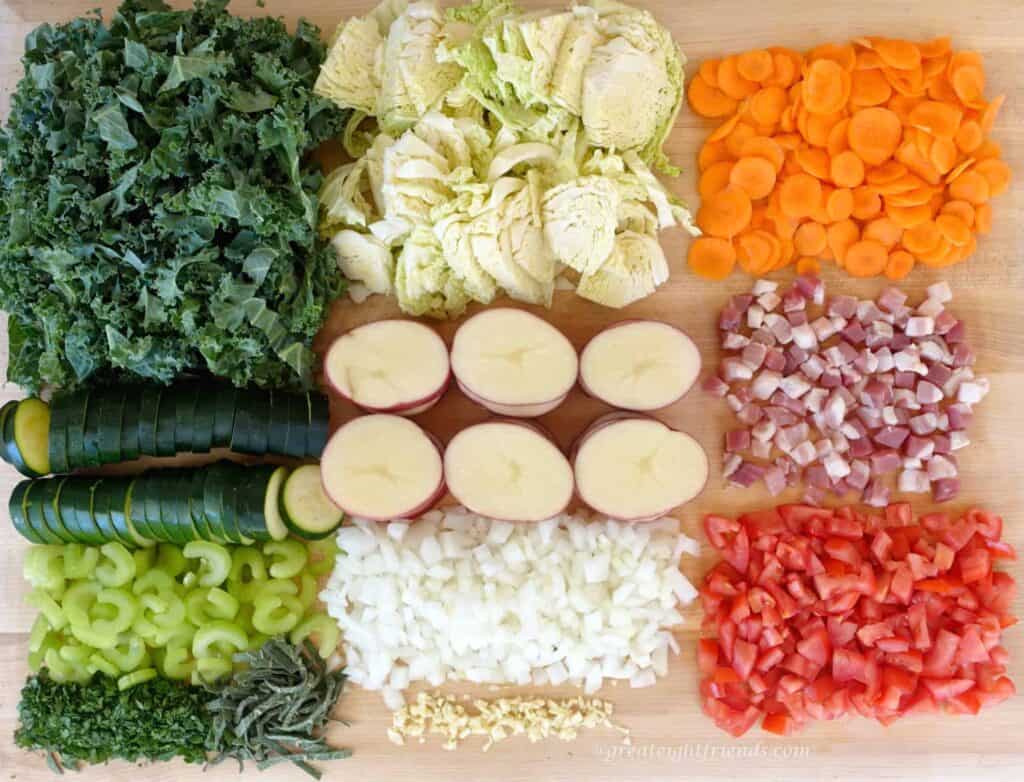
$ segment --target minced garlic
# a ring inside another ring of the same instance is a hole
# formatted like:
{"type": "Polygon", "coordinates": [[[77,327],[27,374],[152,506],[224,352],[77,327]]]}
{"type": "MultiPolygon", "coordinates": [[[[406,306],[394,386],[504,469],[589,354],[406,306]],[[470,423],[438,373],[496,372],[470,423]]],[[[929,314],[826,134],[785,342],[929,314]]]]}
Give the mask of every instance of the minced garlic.
{"type": "Polygon", "coordinates": [[[581,697],[562,699],[516,697],[474,700],[471,709],[459,703],[456,696],[420,692],[414,702],[393,713],[393,726],[388,731],[388,737],[394,744],[403,745],[405,737],[419,737],[422,742],[427,733],[440,734],[445,737],[444,749],[453,750],[466,738],[472,736],[487,737],[482,750],[487,751],[493,744],[517,735],[525,735],[532,743],[553,736],[565,741],[575,740],[581,728],[607,727],[622,733],[625,743],[629,743],[629,730],[610,721],[615,706],[609,702],[599,699],[581,697]]]}

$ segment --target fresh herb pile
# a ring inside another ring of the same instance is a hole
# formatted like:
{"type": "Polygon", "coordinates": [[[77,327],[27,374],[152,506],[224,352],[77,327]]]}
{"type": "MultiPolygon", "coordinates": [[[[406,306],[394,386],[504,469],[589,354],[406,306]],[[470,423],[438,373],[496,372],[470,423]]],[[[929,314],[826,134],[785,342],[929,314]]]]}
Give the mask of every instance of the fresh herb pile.
{"type": "Polygon", "coordinates": [[[46,384],[70,388],[89,378],[127,374],[168,382],[184,370],[205,368],[238,384],[293,385],[309,379],[312,355],[308,345],[344,284],[333,254],[315,234],[320,174],[303,161],[308,152],[340,131],[348,114],[311,93],[325,51],[316,27],[302,21],[292,35],[278,19],[241,19],[226,12],[226,0],[199,1],[193,10],[173,11],[160,0],[128,0],[107,26],[96,16],[56,26],[43,24],[27,36],[23,75],[12,100],[9,123],[0,136],[0,307],[10,313],[10,379],[33,391],[46,384]]]}
{"type": "Polygon", "coordinates": [[[310,642],[295,647],[282,639],[271,639],[258,651],[236,657],[250,667],[214,688],[189,687],[165,678],[153,678],[121,692],[115,679],[98,674],[86,683],[58,683],[43,675],[30,677],[23,689],[19,710],[20,725],[14,736],[18,747],[46,752],[52,769],[77,768],[80,763],[100,763],[112,759],[161,761],[179,757],[188,762],[255,761],[260,770],[280,762],[291,762],[318,780],[322,774],[308,762],[342,759],[352,754],[346,749],[332,749],[321,736],[330,712],[341,693],[346,676],[341,670],[329,671],[310,642]]]}

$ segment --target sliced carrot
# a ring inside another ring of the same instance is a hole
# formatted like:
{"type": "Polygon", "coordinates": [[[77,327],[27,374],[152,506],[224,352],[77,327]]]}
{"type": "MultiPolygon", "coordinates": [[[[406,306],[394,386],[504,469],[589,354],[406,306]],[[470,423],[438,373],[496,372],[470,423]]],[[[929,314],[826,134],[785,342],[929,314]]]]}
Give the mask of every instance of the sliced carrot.
{"type": "Polygon", "coordinates": [[[780,86],[787,89],[797,78],[801,68],[802,59],[799,54],[787,49],[774,47],[769,50],[772,56],[773,64],[772,74],[761,82],[766,86],[780,86]]]}
{"type": "Polygon", "coordinates": [[[911,42],[897,39],[876,38],[871,40],[872,47],[886,65],[896,69],[907,70],[919,67],[921,62],[921,53],[917,45],[911,42]]]}
{"type": "Polygon", "coordinates": [[[749,274],[757,276],[767,273],[772,269],[781,253],[781,249],[778,238],[769,232],[762,230],[755,230],[741,234],[737,240],[737,255],[741,268],[749,274]]]}
{"type": "Polygon", "coordinates": [[[781,241],[792,241],[798,228],[801,223],[798,219],[786,217],[785,215],[777,215],[769,219],[773,226],[775,235],[779,237],[781,241]]]}
{"type": "Polygon", "coordinates": [[[748,224],[752,215],[752,208],[749,196],[739,188],[728,187],[703,200],[697,215],[697,224],[706,234],[723,238],[730,238],[741,232],[748,224]]]}
{"type": "Polygon", "coordinates": [[[775,187],[776,179],[776,171],[772,162],[760,157],[741,157],[731,168],[729,179],[729,184],[745,191],[752,200],[756,200],[767,197],[775,187]]]}
{"type": "Polygon", "coordinates": [[[706,199],[724,189],[729,185],[731,172],[735,164],[731,161],[720,161],[708,167],[701,175],[698,184],[698,191],[702,199],[706,199]]]}
{"type": "Polygon", "coordinates": [[[843,265],[848,248],[858,241],[860,236],[860,230],[854,220],[845,219],[830,225],[826,231],[828,246],[838,263],[843,265]]]}
{"type": "Polygon", "coordinates": [[[851,149],[840,153],[831,159],[830,170],[831,179],[838,187],[853,188],[861,185],[864,180],[865,172],[864,165],[861,159],[851,149]]]}
{"type": "Polygon", "coordinates": [[[944,174],[951,170],[956,163],[959,155],[959,151],[955,143],[951,138],[935,138],[930,151],[930,161],[940,174],[944,174]]]}
{"type": "Polygon", "coordinates": [[[896,160],[890,159],[878,166],[873,167],[866,170],[865,177],[868,183],[872,185],[882,185],[894,181],[898,179],[907,173],[907,167],[896,160]]]}
{"type": "Polygon", "coordinates": [[[831,59],[820,59],[813,62],[808,68],[803,84],[802,96],[804,104],[811,113],[832,114],[844,106],[849,95],[851,79],[849,73],[831,59]]]}
{"type": "Polygon", "coordinates": [[[904,229],[887,217],[881,217],[870,221],[865,225],[862,234],[862,238],[876,241],[885,246],[887,250],[891,250],[901,239],[904,229]]]}
{"type": "Polygon", "coordinates": [[[806,173],[798,173],[786,178],[782,183],[780,190],[780,208],[783,214],[796,218],[809,216],[816,208],[822,199],[821,182],[816,178],[806,173]]]}
{"type": "Polygon", "coordinates": [[[946,214],[953,215],[961,219],[969,228],[975,224],[977,211],[973,205],[966,201],[960,200],[952,200],[945,203],[941,209],[941,214],[946,214]]]}
{"type": "Polygon", "coordinates": [[[880,195],[888,196],[907,193],[927,186],[927,183],[921,178],[915,174],[909,172],[897,178],[885,183],[870,186],[873,191],[880,195]]]}
{"type": "Polygon", "coordinates": [[[818,147],[826,147],[830,136],[835,126],[842,123],[846,120],[845,113],[841,111],[831,114],[808,114],[804,130],[805,139],[811,144],[818,147]]]}
{"type": "Polygon", "coordinates": [[[780,256],[773,270],[778,270],[786,267],[792,263],[796,258],[794,246],[792,241],[787,239],[780,239],[780,256]]]}
{"type": "Polygon", "coordinates": [[[856,59],[855,70],[862,70],[881,69],[885,64],[879,55],[871,49],[864,49],[856,52],[856,59]]]}
{"type": "Polygon", "coordinates": [[[948,191],[951,198],[965,200],[975,205],[987,202],[992,194],[988,179],[976,170],[967,170],[949,184],[948,191]]]}
{"type": "Polygon", "coordinates": [[[852,212],[852,216],[859,220],[869,220],[880,214],[881,210],[881,197],[867,186],[860,186],[853,190],[854,205],[852,212]]]}
{"type": "Polygon", "coordinates": [[[919,66],[911,70],[903,70],[887,67],[881,69],[886,79],[894,90],[901,95],[909,97],[922,97],[926,94],[927,86],[922,68],[919,66]]]}
{"type": "Polygon", "coordinates": [[[954,167],[945,177],[945,182],[948,184],[953,182],[967,170],[977,162],[977,157],[968,157],[963,160],[954,167]]]}
{"type": "Polygon", "coordinates": [[[887,103],[886,106],[897,115],[903,124],[909,124],[909,116],[912,111],[923,99],[922,97],[909,96],[901,94],[894,94],[887,103]]]}
{"type": "Polygon", "coordinates": [[[847,188],[836,188],[828,197],[826,204],[826,210],[831,222],[846,220],[852,213],[854,205],[854,199],[853,192],[847,188]]]}
{"type": "Polygon", "coordinates": [[[979,204],[975,209],[975,226],[979,234],[986,234],[990,233],[992,226],[992,209],[990,203],[979,204]]]}
{"type": "Polygon", "coordinates": [[[981,67],[967,65],[951,72],[949,78],[954,91],[959,99],[967,106],[974,108],[982,108],[984,104],[983,95],[985,84],[985,76],[984,71],[981,67]]]}
{"type": "Polygon", "coordinates": [[[885,246],[876,241],[862,239],[848,247],[845,254],[844,263],[844,268],[853,277],[872,277],[882,273],[886,267],[888,260],[888,252],[885,246]]]}
{"type": "Polygon", "coordinates": [[[972,157],[977,161],[993,158],[1001,157],[1001,148],[999,144],[990,139],[986,139],[981,146],[973,153],[972,157]]]}
{"type": "Polygon", "coordinates": [[[817,222],[809,221],[800,225],[795,232],[793,239],[795,249],[799,254],[807,256],[816,256],[824,250],[827,244],[826,228],[817,222]]]}
{"type": "Polygon", "coordinates": [[[982,111],[979,121],[980,126],[984,133],[990,133],[994,125],[996,118],[1001,107],[1005,101],[1006,95],[999,95],[987,104],[982,111]]]}
{"type": "Polygon", "coordinates": [[[703,144],[698,155],[698,167],[700,171],[704,171],[712,165],[719,162],[726,161],[730,161],[732,158],[723,142],[709,142],[703,144]]]}
{"type": "Polygon", "coordinates": [[[730,275],[735,265],[737,257],[736,251],[731,242],[723,238],[702,236],[696,239],[691,243],[688,255],[688,261],[691,269],[700,276],[712,280],[723,280],[730,275]]]}
{"type": "Polygon", "coordinates": [[[938,184],[941,180],[941,176],[929,159],[922,153],[916,143],[908,141],[900,145],[896,153],[896,159],[917,175],[930,184],[938,184]]]}
{"type": "Polygon", "coordinates": [[[757,206],[753,206],[751,219],[749,224],[750,228],[757,229],[766,227],[769,222],[767,215],[767,208],[764,204],[757,206]]]}
{"type": "Polygon", "coordinates": [[[708,142],[724,141],[732,132],[739,123],[740,119],[740,115],[738,111],[730,117],[711,132],[708,137],[708,142]]]}
{"type": "Polygon", "coordinates": [[[884,273],[887,278],[893,280],[905,279],[913,268],[915,261],[914,257],[909,252],[902,250],[897,250],[889,254],[884,273]]]}
{"type": "Polygon", "coordinates": [[[852,106],[863,107],[884,104],[890,97],[893,89],[880,69],[868,69],[866,70],[856,70],[852,75],[850,102],[852,106]]]}
{"type": "Polygon", "coordinates": [[[931,220],[927,220],[905,231],[901,239],[902,246],[918,258],[934,250],[943,238],[941,233],[935,222],[931,220]]]}
{"type": "Polygon", "coordinates": [[[827,179],[830,174],[830,166],[828,154],[822,149],[816,147],[804,146],[797,149],[794,154],[796,160],[803,171],[819,179],[827,179]]]}
{"type": "Polygon", "coordinates": [[[938,191],[930,186],[926,186],[902,192],[890,194],[886,196],[887,202],[894,206],[903,207],[911,207],[929,204],[938,191]]]}
{"type": "Polygon", "coordinates": [[[720,62],[717,73],[719,89],[726,95],[735,100],[741,100],[754,94],[759,88],[756,82],[747,79],[741,75],[738,69],[738,57],[732,56],[724,59],[720,62]]]}
{"type": "Polygon", "coordinates": [[[737,70],[742,77],[753,82],[761,82],[770,77],[774,70],[774,63],[771,53],[765,50],[750,50],[738,56],[737,61],[737,70]]]}
{"type": "Polygon", "coordinates": [[[903,207],[893,205],[886,198],[884,211],[895,224],[905,230],[911,229],[932,218],[932,208],[927,204],[903,207]]]}
{"type": "Polygon", "coordinates": [[[802,275],[818,276],[821,271],[821,265],[817,258],[805,256],[797,260],[796,270],[797,274],[802,275]]]}
{"type": "Polygon", "coordinates": [[[848,129],[848,138],[850,147],[868,166],[877,166],[891,157],[898,147],[902,133],[902,126],[899,116],[889,109],[881,107],[867,107],[852,116],[848,129]]]}
{"type": "Polygon", "coordinates": [[[715,118],[729,115],[736,111],[738,105],[737,101],[727,96],[716,88],[709,85],[699,73],[691,79],[687,92],[689,103],[694,112],[704,117],[715,118]]]}
{"type": "Polygon", "coordinates": [[[929,81],[926,92],[930,99],[945,102],[958,102],[958,98],[950,82],[947,74],[943,73],[929,81]]]}
{"type": "Polygon", "coordinates": [[[951,50],[951,38],[948,36],[940,36],[926,42],[917,43],[920,53],[923,58],[938,58],[943,57],[949,54],[951,50]]]}
{"type": "Polygon", "coordinates": [[[963,114],[962,110],[958,106],[931,100],[918,103],[909,114],[909,124],[926,131],[934,136],[952,139],[958,130],[963,114]]]}
{"type": "Polygon", "coordinates": [[[764,136],[756,136],[746,140],[741,148],[741,157],[761,157],[771,162],[777,174],[781,170],[785,161],[785,152],[775,139],[764,136]]]}
{"type": "Polygon", "coordinates": [[[926,83],[945,74],[948,66],[948,58],[942,57],[927,59],[922,61],[922,73],[926,83]]]}
{"type": "Polygon", "coordinates": [[[935,246],[931,250],[916,254],[917,260],[927,266],[934,268],[941,268],[950,265],[952,256],[952,252],[955,248],[950,242],[940,235],[939,239],[935,246]]]}
{"type": "Polygon", "coordinates": [[[991,158],[980,161],[975,165],[974,170],[985,178],[989,185],[990,197],[995,197],[1005,192],[1009,187],[1011,176],[1010,168],[1003,161],[996,158],[991,158]]]}
{"type": "Polygon", "coordinates": [[[791,152],[796,150],[801,145],[802,141],[801,137],[797,134],[793,133],[782,133],[774,136],[773,139],[783,150],[791,152]]]}
{"type": "Polygon", "coordinates": [[[844,118],[831,127],[827,137],[825,146],[826,150],[830,156],[835,156],[849,149],[848,139],[847,138],[849,118],[844,118]]]}
{"type": "Polygon", "coordinates": [[[769,86],[761,89],[751,98],[748,109],[752,117],[759,125],[774,125],[778,123],[788,103],[788,96],[785,90],[779,86],[769,86]]]}
{"type": "Polygon", "coordinates": [[[966,245],[969,240],[971,233],[969,225],[959,217],[953,214],[943,213],[936,218],[935,223],[943,237],[947,239],[950,243],[959,247],[966,245]]]}
{"type": "Polygon", "coordinates": [[[715,58],[710,58],[703,61],[698,69],[698,73],[708,86],[718,89],[717,71],[719,66],[720,61],[715,58]]]}
{"type": "Polygon", "coordinates": [[[749,139],[759,135],[754,127],[744,122],[738,122],[725,140],[726,147],[729,154],[738,159],[741,155],[742,146],[749,139]]]}
{"type": "Polygon", "coordinates": [[[808,53],[807,62],[812,63],[818,60],[827,59],[834,62],[846,71],[853,71],[856,65],[856,52],[851,44],[843,44],[825,43],[814,48],[808,53]]]}
{"type": "Polygon", "coordinates": [[[984,140],[984,134],[978,121],[972,120],[967,120],[962,123],[956,134],[954,141],[959,150],[967,154],[969,154],[979,148],[984,140]]]}

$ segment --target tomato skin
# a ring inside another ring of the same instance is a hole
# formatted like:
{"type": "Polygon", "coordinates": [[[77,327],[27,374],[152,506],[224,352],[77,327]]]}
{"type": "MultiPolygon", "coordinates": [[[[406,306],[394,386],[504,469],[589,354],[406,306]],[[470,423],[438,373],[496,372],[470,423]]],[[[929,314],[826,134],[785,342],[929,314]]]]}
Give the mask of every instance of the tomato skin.
{"type": "Polygon", "coordinates": [[[794,722],[791,718],[781,713],[776,713],[772,714],[767,714],[762,722],[762,729],[767,732],[782,736],[787,736],[794,732],[795,727],[794,722]]]}
{"type": "Polygon", "coordinates": [[[961,576],[961,581],[965,584],[977,582],[988,576],[991,571],[991,558],[987,548],[977,548],[973,551],[962,555],[958,559],[961,576]]]}
{"type": "Polygon", "coordinates": [[[698,641],[698,668],[702,675],[707,675],[712,674],[717,667],[719,656],[719,646],[717,641],[713,639],[703,638],[698,641]]]}
{"type": "Polygon", "coordinates": [[[923,678],[922,682],[929,690],[937,701],[947,700],[970,690],[975,686],[975,682],[970,679],[939,679],[923,678]]]}
{"type": "Polygon", "coordinates": [[[1003,529],[1003,519],[995,514],[980,509],[974,508],[967,511],[965,517],[974,523],[978,534],[991,541],[997,541],[1001,538],[1003,529]]]}
{"type": "Polygon", "coordinates": [[[887,526],[902,527],[909,526],[912,522],[913,516],[911,507],[909,503],[894,503],[886,507],[885,512],[885,518],[887,526]]]}

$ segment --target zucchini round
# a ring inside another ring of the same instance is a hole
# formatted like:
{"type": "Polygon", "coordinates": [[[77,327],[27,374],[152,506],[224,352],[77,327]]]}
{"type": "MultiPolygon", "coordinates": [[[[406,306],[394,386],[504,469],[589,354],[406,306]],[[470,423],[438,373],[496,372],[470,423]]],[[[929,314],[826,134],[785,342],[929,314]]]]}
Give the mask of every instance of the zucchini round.
{"type": "Polygon", "coordinates": [[[322,485],[319,465],[304,465],[297,468],[285,479],[280,498],[280,509],[282,517],[287,527],[298,536],[308,540],[322,539],[333,533],[340,525],[344,517],[343,512],[334,505],[324,492],[322,485]]]}
{"type": "Polygon", "coordinates": [[[277,541],[283,540],[288,537],[289,531],[285,523],[280,510],[281,495],[284,483],[290,473],[289,467],[281,466],[274,470],[267,483],[265,492],[263,512],[267,531],[271,539],[277,541]]]}
{"type": "Polygon", "coordinates": [[[17,532],[32,543],[37,544],[45,544],[45,539],[35,531],[28,521],[23,503],[26,492],[32,484],[32,480],[23,480],[17,484],[9,499],[8,507],[10,516],[17,532]]]}

